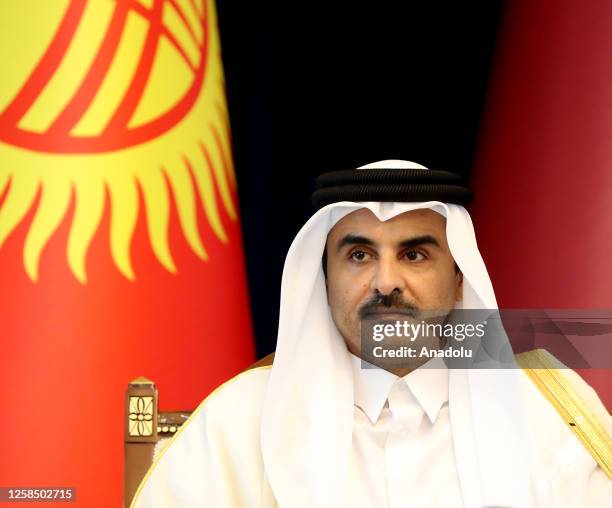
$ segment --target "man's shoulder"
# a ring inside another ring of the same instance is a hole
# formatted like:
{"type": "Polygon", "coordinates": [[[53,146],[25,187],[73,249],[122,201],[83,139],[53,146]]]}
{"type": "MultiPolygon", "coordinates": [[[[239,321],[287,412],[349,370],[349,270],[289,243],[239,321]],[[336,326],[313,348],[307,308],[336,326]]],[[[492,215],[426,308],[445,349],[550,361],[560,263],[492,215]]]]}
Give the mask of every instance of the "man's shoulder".
{"type": "Polygon", "coordinates": [[[201,416],[214,421],[222,420],[239,412],[243,417],[260,415],[271,369],[270,365],[247,370],[237,375],[225,382],[208,395],[193,413],[193,418],[201,416]]]}
{"type": "Polygon", "coordinates": [[[593,455],[592,450],[609,448],[609,440],[606,436],[612,435],[612,419],[594,390],[578,373],[568,368],[547,352],[540,350],[536,350],[517,360],[522,369],[522,388],[529,424],[540,461],[546,465],[545,469],[553,471],[572,462],[592,463],[597,454],[593,455]]]}
{"type": "Polygon", "coordinates": [[[210,453],[218,444],[227,450],[234,450],[239,453],[258,448],[263,401],[271,368],[267,366],[247,370],[230,379],[218,387],[200,403],[171,442],[165,448],[171,449],[173,454],[180,459],[199,449],[202,454],[210,453]]]}
{"type": "Polygon", "coordinates": [[[566,427],[570,424],[569,418],[577,411],[583,412],[582,416],[595,419],[612,435],[612,420],[609,413],[595,390],[575,371],[565,365],[547,351],[543,350],[533,350],[517,355],[517,362],[522,368],[524,384],[527,386],[528,400],[532,407],[546,408],[548,418],[561,419],[566,427]]]}
{"type": "Polygon", "coordinates": [[[160,451],[134,498],[133,507],[153,506],[246,506],[245,499],[257,499],[261,495],[263,467],[259,442],[261,413],[270,371],[270,366],[248,370],[228,380],[206,397],[170,442],[160,451]],[[241,489],[234,488],[240,482],[241,489]]]}

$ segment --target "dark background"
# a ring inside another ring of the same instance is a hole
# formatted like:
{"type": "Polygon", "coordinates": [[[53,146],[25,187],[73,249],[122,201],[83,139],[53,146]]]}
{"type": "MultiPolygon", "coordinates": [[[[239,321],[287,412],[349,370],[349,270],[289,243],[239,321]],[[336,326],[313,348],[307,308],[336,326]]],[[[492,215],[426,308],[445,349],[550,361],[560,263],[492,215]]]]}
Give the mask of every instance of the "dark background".
{"type": "Polygon", "coordinates": [[[282,268],[291,240],[311,214],[310,196],[316,176],[325,171],[350,168],[381,159],[405,159],[462,174],[469,182],[470,170],[477,150],[480,124],[504,4],[499,0],[481,2],[292,2],[274,3],[218,1],[218,15],[226,77],[247,266],[258,357],[275,349],[282,268]]]}

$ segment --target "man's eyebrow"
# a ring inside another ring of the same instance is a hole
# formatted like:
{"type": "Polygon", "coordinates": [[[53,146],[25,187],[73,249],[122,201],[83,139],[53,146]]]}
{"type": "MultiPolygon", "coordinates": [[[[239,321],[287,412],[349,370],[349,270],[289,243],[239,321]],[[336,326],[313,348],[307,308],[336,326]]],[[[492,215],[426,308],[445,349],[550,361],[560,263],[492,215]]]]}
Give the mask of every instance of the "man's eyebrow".
{"type": "Polygon", "coordinates": [[[360,235],[354,234],[346,234],[340,241],[337,247],[337,251],[339,251],[344,247],[348,245],[366,245],[370,246],[374,245],[374,241],[366,237],[360,235]]]}
{"type": "Polygon", "coordinates": [[[431,235],[428,234],[414,237],[404,240],[399,243],[399,247],[404,248],[411,248],[426,244],[429,244],[439,248],[441,248],[440,244],[436,238],[431,235]]]}
{"type": "MultiPolygon", "coordinates": [[[[441,248],[439,241],[432,235],[427,234],[406,239],[402,241],[397,245],[401,248],[413,248],[422,245],[430,244],[436,247],[441,248]]],[[[346,234],[340,241],[336,250],[339,251],[344,247],[348,245],[364,245],[371,246],[376,245],[374,241],[364,236],[357,234],[346,234]]]]}

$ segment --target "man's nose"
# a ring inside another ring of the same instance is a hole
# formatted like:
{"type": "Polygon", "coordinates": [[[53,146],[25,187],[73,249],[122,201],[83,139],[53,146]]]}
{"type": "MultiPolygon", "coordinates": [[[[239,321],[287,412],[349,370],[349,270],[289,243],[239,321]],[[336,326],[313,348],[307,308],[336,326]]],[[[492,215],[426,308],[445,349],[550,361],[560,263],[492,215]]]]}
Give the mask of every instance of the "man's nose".
{"type": "Polygon", "coordinates": [[[405,281],[398,262],[393,259],[380,259],[377,265],[376,271],[371,282],[371,288],[372,292],[378,292],[384,295],[390,294],[394,291],[404,292],[405,286],[405,281]]]}

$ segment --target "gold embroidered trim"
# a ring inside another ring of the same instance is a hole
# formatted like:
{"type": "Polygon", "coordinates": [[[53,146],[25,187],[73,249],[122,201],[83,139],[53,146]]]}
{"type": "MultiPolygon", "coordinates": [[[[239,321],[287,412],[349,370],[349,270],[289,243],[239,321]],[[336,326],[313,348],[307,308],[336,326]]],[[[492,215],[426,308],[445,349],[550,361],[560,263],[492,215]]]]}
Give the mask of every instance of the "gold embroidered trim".
{"type": "Polygon", "coordinates": [[[546,351],[541,349],[537,349],[516,355],[516,361],[544,396],[552,405],[577,437],[586,448],[609,478],[612,479],[612,440],[594,414],[590,411],[571,386],[567,378],[561,373],[560,369],[565,368],[560,362],[546,351]]]}

